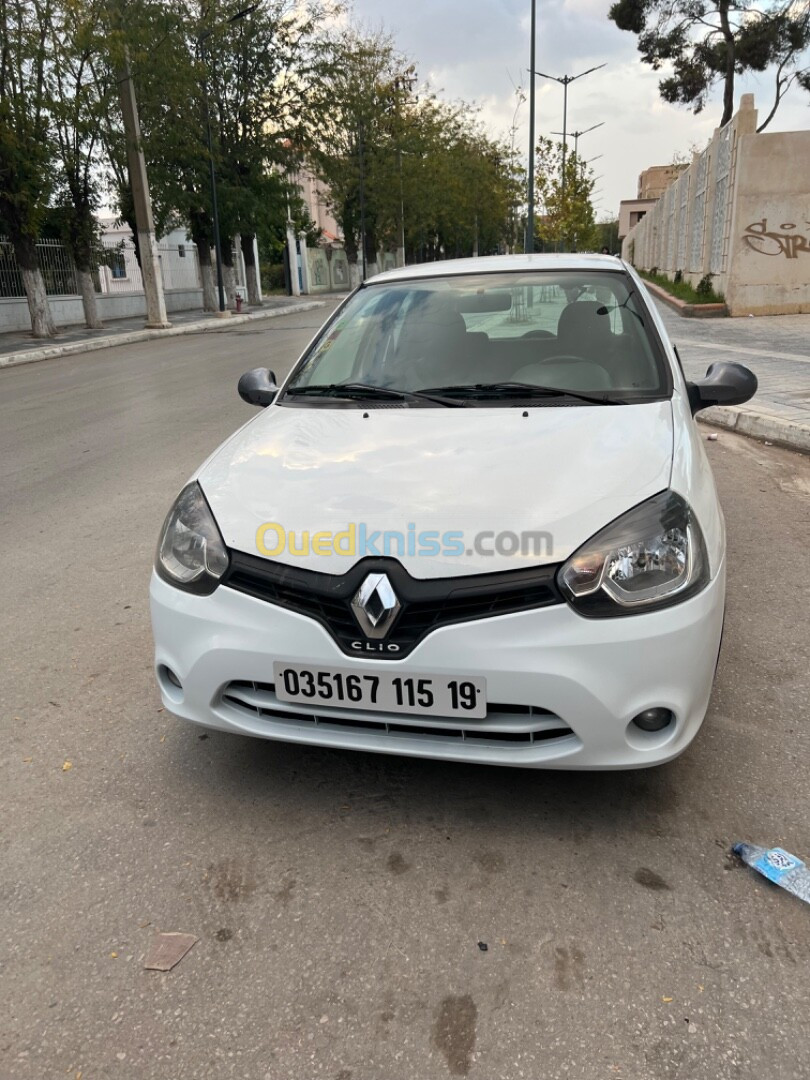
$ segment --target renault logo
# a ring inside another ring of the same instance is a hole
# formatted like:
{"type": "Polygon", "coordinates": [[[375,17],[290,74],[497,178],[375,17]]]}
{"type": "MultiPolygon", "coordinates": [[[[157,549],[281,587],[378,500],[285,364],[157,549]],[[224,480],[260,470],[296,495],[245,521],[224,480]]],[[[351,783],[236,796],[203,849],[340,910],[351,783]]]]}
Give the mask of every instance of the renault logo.
{"type": "Polygon", "coordinates": [[[386,574],[376,573],[367,576],[352,601],[352,610],[362,630],[368,638],[376,639],[385,638],[401,606],[386,574]]]}

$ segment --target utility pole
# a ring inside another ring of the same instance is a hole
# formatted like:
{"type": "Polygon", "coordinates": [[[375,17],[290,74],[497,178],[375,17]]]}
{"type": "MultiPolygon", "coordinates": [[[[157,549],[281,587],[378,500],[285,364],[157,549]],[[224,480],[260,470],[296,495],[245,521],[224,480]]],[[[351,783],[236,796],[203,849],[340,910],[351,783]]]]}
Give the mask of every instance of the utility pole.
{"type": "Polygon", "coordinates": [[[140,265],[144,288],[146,308],[146,327],[152,329],[170,328],[166,310],[161,266],[155,234],[154,222],[144,156],[141,143],[141,135],[137,105],[130,67],[128,50],[125,49],[122,65],[118,77],[119,90],[126,141],[128,169],[135,214],[140,265]]]}
{"type": "MultiPolygon", "coordinates": [[[[534,214],[535,192],[535,106],[536,96],[534,76],[533,73],[530,80],[529,148],[528,187],[528,199],[527,222],[524,240],[524,253],[534,253],[534,214]]],[[[536,59],[536,0],[531,0],[530,61],[530,71],[534,73],[536,59]]]]}

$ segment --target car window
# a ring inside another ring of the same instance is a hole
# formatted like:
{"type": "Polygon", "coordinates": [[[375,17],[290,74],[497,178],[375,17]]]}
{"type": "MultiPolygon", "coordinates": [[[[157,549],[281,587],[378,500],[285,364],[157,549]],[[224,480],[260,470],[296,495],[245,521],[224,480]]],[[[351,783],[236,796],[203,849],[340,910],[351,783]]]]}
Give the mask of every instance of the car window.
{"type": "Polygon", "coordinates": [[[669,384],[665,364],[647,316],[624,272],[570,271],[457,276],[366,286],[355,295],[334,324],[328,327],[294,375],[287,390],[352,381],[383,388],[415,391],[448,386],[519,382],[579,392],[609,394],[629,400],[665,395],[669,384]]]}

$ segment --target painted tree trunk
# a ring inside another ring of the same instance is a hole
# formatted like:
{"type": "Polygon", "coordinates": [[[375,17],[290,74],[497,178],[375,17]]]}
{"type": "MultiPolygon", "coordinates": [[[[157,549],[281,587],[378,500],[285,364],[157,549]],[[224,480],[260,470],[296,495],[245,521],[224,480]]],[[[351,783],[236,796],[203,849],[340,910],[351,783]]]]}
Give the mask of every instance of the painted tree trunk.
{"type": "Polygon", "coordinates": [[[226,297],[226,307],[231,310],[235,307],[236,274],[233,265],[230,265],[223,260],[223,278],[226,297]]]}
{"type": "Polygon", "coordinates": [[[244,261],[247,292],[247,302],[250,307],[256,307],[261,306],[262,302],[259,289],[258,269],[256,265],[254,245],[254,234],[241,234],[241,245],[244,261]]]}
{"type": "Polygon", "coordinates": [[[95,289],[91,273],[86,269],[77,268],[77,273],[86,327],[93,329],[103,329],[103,323],[99,315],[95,289]]]}
{"type": "Polygon", "coordinates": [[[55,336],[56,332],[39,263],[38,255],[34,241],[24,237],[13,243],[17,263],[21,273],[30,315],[33,338],[47,338],[55,336]]]}
{"type": "Polygon", "coordinates": [[[207,242],[203,241],[197,245],[201,281],[203,293],[203,310],[211,312],[218,310],[218,302],[215,278],[211,258],[211,252],[207,242]]]}

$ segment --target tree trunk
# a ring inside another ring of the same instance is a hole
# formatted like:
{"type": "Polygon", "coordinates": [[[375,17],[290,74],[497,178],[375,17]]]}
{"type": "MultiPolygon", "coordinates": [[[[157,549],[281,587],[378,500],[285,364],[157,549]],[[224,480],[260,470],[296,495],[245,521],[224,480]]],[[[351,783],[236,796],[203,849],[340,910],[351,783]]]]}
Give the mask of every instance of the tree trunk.
{"type": "Polygon", "coordinates": [[[86,327],[92,329],[103,329],[103,324],[99,315],[95,289],[92,276],[93,264],[93,253],[89,246],[79,243],[74,249],[73,255],[76,268],[86,327]]]}
{"type": "Polygon", "coordinates": [[[103,329],[103,323],[99,315],[95,289],[91,273],[88,269],[77,268],[77,274],[81,296],[86,327],[92,329],[103,329]]]}
{"type": "Polygon", "coordinates": [[[218,310],[217,292],[211,257],[211,250],[207,241],[203,238],[197,245],[197,250],[201,282],[203,293],[203,310],[210,312],[218,310]]]}
{"type": "Polygon", "coordinates": [[[56,330],[51,314],[44,282],[41,271],[35,242],[28,237],[15,239],[13,245],[18,266],[20,270],[26,295],[31,320],[32,334],[34,338],[47,338],[55,336],[56,330]]]}
{"type": "Polygon", "coordinates": [[[255,260],[254,241],[255,235],[242,233],[241,238],[241,245],[244,262],[247,292],[247,302],[250,307],[258,307],[262,305],[262,300],[260,294],[258,268],[255,260]]]}
{"type": "Polygon", "coordinates": [[[223,251],[223,279],[226,298],[226,308],[232,311],[235,307],[236,272],[233,265],[226,263],[223,251]]]}
{"type": "Polygon", "coordinates": [[[729,19],[729,9],[731,0],[720,0],[718,9],[723,37],[726,45],[726,68],[724,76],[724,107],[720,127],[725,126],[732,119],[734,111],[735,48],[735,42],[729,19]]]}

